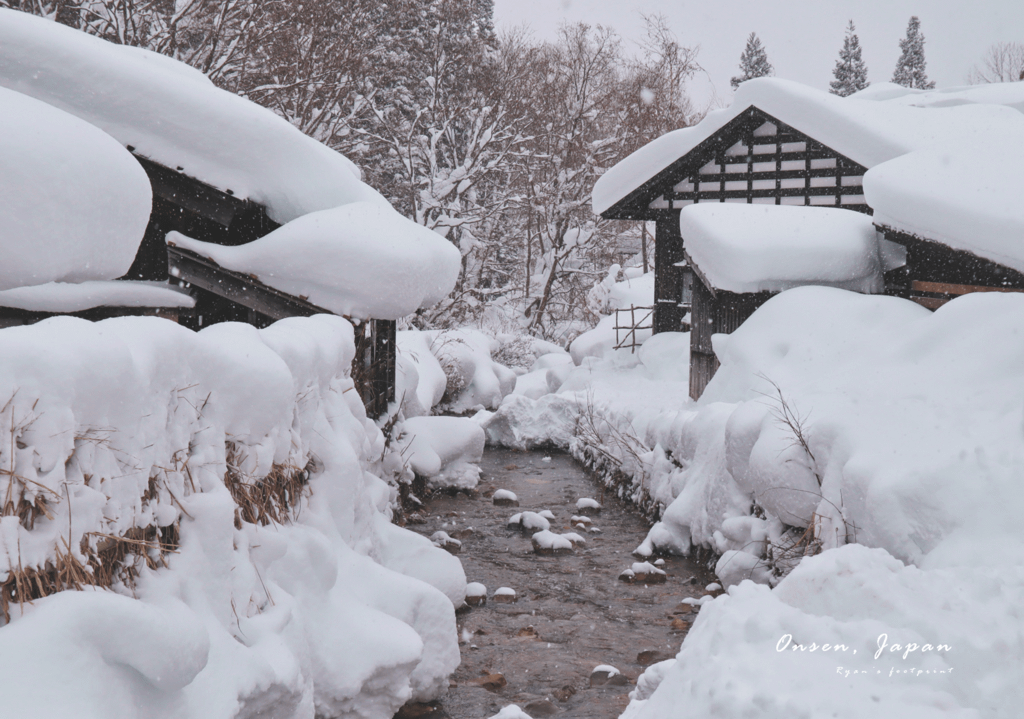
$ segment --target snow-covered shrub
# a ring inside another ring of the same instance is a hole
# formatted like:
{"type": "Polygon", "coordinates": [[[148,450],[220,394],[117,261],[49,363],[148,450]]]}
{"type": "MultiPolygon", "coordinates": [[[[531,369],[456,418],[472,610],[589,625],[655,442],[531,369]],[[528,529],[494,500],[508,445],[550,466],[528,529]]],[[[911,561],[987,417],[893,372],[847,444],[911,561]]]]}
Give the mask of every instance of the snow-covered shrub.
{"type": "Polygon", "coordinates": [[[0,518],[0,584],[10,621],[0,629],[0,688],[7,711],[20,716],[57,716],[73,705],[80,713],[101,717],[132,715],[202,717],[339,715],[389,718],[406,699],[436,697],[459,660],[452,601],[462,601],[465,579],[459,562],[421,537],[389,523],[393,490],[370,472],[382,452],[383,436],[367,416],[347,374],[354,351],[351,325],[341,318],[322,316],[281,321],[263,330],[227,322],[196,333],[159,318],[120,318],[94,323],[67,317],[3,331],[0,429],[10,442],[0,443],[0,496],[8,498],[0,518]],[[23,677],[61,676],[59,691],[41,692],[23,677]]]}

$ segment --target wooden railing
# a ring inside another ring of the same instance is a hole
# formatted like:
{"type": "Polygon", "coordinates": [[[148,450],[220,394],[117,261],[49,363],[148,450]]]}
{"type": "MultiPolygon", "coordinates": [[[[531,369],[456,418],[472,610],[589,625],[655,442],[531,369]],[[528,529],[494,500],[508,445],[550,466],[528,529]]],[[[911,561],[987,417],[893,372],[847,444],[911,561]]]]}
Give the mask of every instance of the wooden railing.
{"type": "Polygon", "coordinates": [[[653,307],[638,307],[630,306],[630,308],[615,309],[615,320],[616,344],[614,349],[630,348],[632,353],[643,343],[637,340],[636,334],[638,330],[653,329],[653,307]],[[629,314],[628,325],[622,325],[622,318],[629,314]]]}

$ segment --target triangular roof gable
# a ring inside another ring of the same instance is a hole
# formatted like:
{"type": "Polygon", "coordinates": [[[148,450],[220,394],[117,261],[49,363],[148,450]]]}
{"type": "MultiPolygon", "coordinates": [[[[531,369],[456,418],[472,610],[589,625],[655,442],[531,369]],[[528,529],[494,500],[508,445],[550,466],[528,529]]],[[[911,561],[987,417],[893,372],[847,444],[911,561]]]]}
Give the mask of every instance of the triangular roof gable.
{"type": "Polygon", "coordinates": [[[750,137],[756,129],[767,123],[775,124],[778,134],[786,136],[786,142],[805,142],[807,151],[825,150],[843,165],[857,168],[856,174],[863,174],[867,168],[812,137],[755,106],[751,105],[702,140],[692,149],[636,188],[600,215],[606,219],[651,220],[666,212],[675,213],[678,209],[665,210],[653,209],[649,205],[660,197],[670,194],[677,185],[697,175],[702,167],[722,157],[730,147],[750,137]]]}

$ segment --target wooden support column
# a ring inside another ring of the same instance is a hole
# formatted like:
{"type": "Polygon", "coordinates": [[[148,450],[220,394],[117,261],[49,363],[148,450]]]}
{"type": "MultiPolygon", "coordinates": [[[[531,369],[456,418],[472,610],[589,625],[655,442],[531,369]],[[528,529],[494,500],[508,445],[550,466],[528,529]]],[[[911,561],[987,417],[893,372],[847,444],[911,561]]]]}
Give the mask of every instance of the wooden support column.
{"type": "Polygon", "coordinates": [[[678,211],[659,216],[656,223],[655,262],[655,296],[653,324],[653,333],[681,331],[684,312],[678,306],[682,299],[681,272],[675,264],[684,260],[683,243],[679,228],[678,211]]]}

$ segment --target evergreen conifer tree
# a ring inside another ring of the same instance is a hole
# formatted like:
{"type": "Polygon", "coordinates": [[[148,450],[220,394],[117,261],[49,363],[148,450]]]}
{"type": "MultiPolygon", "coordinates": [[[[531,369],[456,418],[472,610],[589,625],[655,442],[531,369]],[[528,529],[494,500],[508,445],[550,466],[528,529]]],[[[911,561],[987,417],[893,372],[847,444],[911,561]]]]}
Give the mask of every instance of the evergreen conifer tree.
{"type": "Polygon", "coordinates": [[[752,32],[748,38],[745,48],[742,54],[740,63],[741,75],[731,78],[731,84],[734,89],[741,83],[751,79],[773,75],[775,70],[769,61],[765,50],[759,38],[752,32]]]}
{"type": "Polygon", "coordinates": [[[830,93],[845,97],[864,89],[870,85],[867,79],[867,68],[862,58],[862,52],[853,21],[850,20],[846,33],[845,39],[833,72],[835,78],[830,84],[830,93]]]}
{"type": "Polygon", "coordinates": [[[897,63],[892,80],[896,84],[915,89],[931,89],[935,87],[935,82],[929,82],[925,71],[926,63],[924,53],[924,45],[925,39],[920,30],[920,22],[917,16],[912,16],[908,24],[906,37],[900,40],[901,55],[897,63]]]}

